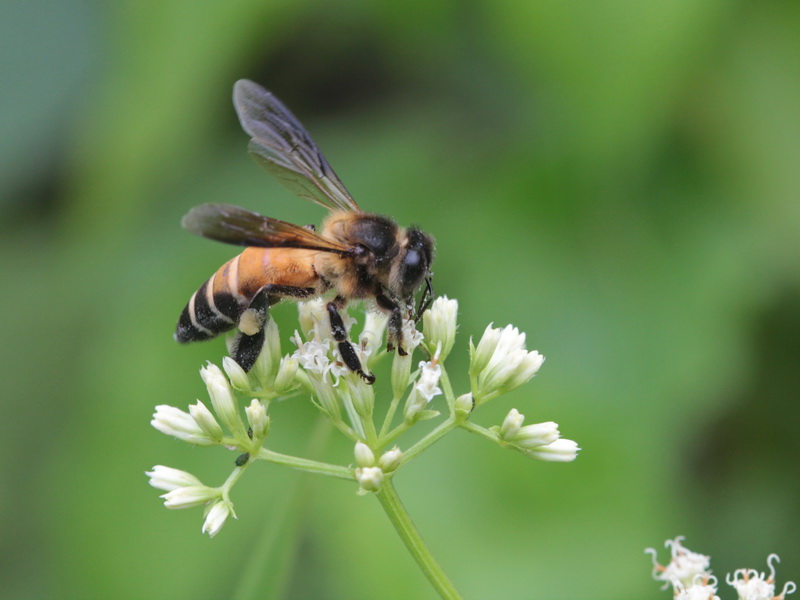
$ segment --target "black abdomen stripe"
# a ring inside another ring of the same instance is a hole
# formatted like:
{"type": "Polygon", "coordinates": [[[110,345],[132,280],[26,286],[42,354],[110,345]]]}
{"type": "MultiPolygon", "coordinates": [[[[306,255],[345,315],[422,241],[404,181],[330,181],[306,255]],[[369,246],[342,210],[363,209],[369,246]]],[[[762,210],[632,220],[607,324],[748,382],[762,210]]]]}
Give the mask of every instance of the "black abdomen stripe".
{"type": "Polygon", "coordinates": [[[228,291],[223,291],[212,295],[213,284],[216,273],[212,278],[204,283],[193,295],[181,314],[174,337],[179,342],[187,342],[207,340],[233,328],[237,323],[242,310],[238,303],[228,291]]]}

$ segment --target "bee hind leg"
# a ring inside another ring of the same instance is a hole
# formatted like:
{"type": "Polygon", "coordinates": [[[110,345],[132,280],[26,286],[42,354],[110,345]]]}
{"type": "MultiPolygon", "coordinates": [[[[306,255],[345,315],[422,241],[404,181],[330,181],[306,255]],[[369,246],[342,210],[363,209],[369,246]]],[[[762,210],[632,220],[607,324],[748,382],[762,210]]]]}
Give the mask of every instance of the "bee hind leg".
{"type": "Polygon", "coordinates": [[[253,367],[262,349],[265,339],[264,327],[269,317],[269,307],[277,302],[283,297],[305,298],[313,293],[313,288],[306,288],[268,284],[259,289],[239,318],[238,324],[239,330],[234,339],[230,354],[239,365],[247,372],[253,367]]]}
{"type": "Polygon", "coordinates": [[[339,351],[346,366],[353,372],[359,375],[369,384],[375,383],[375,375],[365,373],[362,367],[359,359],[348,337],[347,331],[337,307],[337,300],[342,303],[341,299],[337,298],[326,305],[330,320],[331,328],[334,339],[338,344],[339,351]]]}

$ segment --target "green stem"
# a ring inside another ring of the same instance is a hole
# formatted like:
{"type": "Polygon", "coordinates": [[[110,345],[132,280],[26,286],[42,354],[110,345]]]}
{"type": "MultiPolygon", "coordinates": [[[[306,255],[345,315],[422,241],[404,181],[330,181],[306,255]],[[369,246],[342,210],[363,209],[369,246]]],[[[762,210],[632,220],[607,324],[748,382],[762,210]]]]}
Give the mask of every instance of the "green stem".
{"type": "Polygon", "coordinates": [[[379,433],[379,438],[383,438],[391,426],[397,408],[401,399],[400,397],[394,397],[392,400],[385,416],[383,424],[379,433]]]}
{"type": "Polygon", "coordinates": [[[375,495],[410,553],[432,585],[443,599],[457,600],[462,598],[432,554],[419,533],[402,503],[392,484],[391,478],[386,478],[383,483],[381,490],[375,495]]]}
{"type": "Polygon", "coordinates": [[[349,468],[322,462],[282,454],[262,447],[258,452],[255,458],[301,470],[335,477],[350,480],[354,479],[353,471],[349,468]]]}
{"type": "Polygon", "coordinates": [[[457,420],[451,416],[415,444],[403,452],[403,463],[406,463],[422,452],[458,425],[457,420]]]}
{"type": "Polygon", "coordinates": [[[459,424],[460,427],[470,432],[481,436],[490,441],[495,442],[501,441],[498,434],[486,428],[468,421],[466,421],[459,424]]]}

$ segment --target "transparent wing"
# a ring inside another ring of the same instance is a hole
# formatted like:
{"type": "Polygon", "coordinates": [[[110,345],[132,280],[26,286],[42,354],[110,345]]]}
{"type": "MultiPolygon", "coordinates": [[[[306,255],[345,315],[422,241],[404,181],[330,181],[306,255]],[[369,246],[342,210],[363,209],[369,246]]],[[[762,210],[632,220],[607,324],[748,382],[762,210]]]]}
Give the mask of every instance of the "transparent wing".
{"type": "Polygon", "coordinates": [[[249,80],[238,80],[234,86],[234,103],[242,128],[253,137],[248,149],[259,163],[278,178],[285,186],[299,196],[330,209],[361,211],[306,130],[293,114],[269,91],[249,80]]]}
{"type": "Polygon", "coordinates": [[[349,253],[348,248],[324,238],[310,229],[260,215],[236,206],[223,204],[204,204],[193,208],[182,218],[182,227],[201,236],[229,244],[244,246],[300,248],[345,254],[349,253]]]}

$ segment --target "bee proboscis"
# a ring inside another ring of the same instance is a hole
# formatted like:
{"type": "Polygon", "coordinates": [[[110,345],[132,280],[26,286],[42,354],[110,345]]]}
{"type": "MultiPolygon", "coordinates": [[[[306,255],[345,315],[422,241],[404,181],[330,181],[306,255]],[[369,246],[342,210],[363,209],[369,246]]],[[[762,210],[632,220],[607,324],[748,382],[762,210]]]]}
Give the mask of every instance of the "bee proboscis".
{"type": "Polygon", "coordinates": [[[296,194],[330,210],[319,231],[264,216],[227,204],[206,204],[193,208],[182,220],[183,227],[199,235],[225,243],[246,246],[244,251],[224,264],[192,295],[178,322],[175,339],[180,342],[207,340],[238,326],[232,357],[247,371],[252,368],[264,342],[264,329],[270,306],[285,298],[306,299],[333,291],[333,298],[326,304],[332,335],[346,366],[372,384],[374,376],[366,372],[350,342],[340,312],[352,300],[367,300],[389,315],[387,346],[403,354],[402,319],[405,311],[411,311],[414,295],[426,283],[417,312],[418,317],[432,299],[431,276],[434,243],[432,237],[415,227],[403,228],[386,216],[362,212],[301,123],[273,94],[252,81],[240,80],[234,86],[233,101],[243,129],[252,136],[248,149],[257,161],[296,194]]]}

